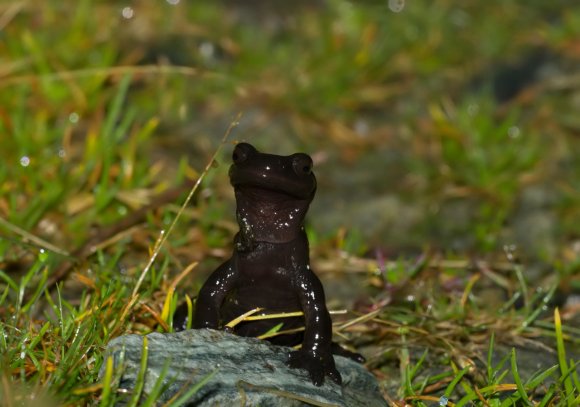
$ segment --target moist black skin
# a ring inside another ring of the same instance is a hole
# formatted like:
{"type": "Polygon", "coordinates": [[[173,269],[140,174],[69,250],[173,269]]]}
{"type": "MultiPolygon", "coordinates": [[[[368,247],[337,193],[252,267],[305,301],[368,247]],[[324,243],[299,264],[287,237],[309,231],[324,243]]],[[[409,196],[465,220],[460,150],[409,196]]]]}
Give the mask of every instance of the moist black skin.
{"type": "MultiPolygon", "coordinates": [[[[323,286],[310,267],[308,240],[303,225],[306,213],[316,191],[316,179],[312,169],[312,160],[308,155],[301,153],[284,156],[262,153],[247,143],[238,143],[232,154],[232,164],[229,170],[230,181],[235,191],[237,208],[236,215],[240,230],[235,236],[233,255],[211,274],[199,292],[192,326],[196,329],[206,328],[219,329],[226,323],[244,313],[258,307],[264,308],[263,314],[303,310],[304,316],[300,317],[244,322],[234,327],[234,334],[252,337],[259,336],[281,322],[285,323],[282,330],[305,327],[305,331],[273,337],[269,339],[274,344],[286,346],[302,345],[300,350],[290,352],[287,363],[290,367],[306,369],[313,383],[319,387],[327,376],[340,385],[341,377],[334,364],[333,353],[349,357],[359,362],[365,361],[361,355],[345,350],[332,341],[332,328],[330,315],[326,307],[323,286]]],[[[187,306],[183,304],[175,311],[173,324],[176,330],[184,330],[187,322],[187,306]]]]}

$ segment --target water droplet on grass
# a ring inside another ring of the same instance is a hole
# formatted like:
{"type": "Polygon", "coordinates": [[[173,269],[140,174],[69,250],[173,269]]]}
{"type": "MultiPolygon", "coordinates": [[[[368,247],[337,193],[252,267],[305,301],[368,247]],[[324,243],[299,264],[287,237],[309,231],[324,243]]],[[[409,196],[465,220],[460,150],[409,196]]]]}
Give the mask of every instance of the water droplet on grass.
{"type": "Polygon", "coordinates": [[[402,11],[404,9],[405,5],[405,0],[389,0],[388,2],[388,6],[390,10],[396,13],[398,13],[402,11]]]}
{"type": "Polygon", "coordinates": [[[358,135],[362,137],[368,136],[370,131],[370,126],[368,122],[366,120],[362,119],[358,119],[355,123],[354,125],[354,129],[357,134],[358,135]]]}
{"type": "Polygon", "coordinates": [[[478,113],[479,109],[479,105],[475,103],[470,103],[467,109],[469,115],[472,116],[476,115],[478,113]]]}
{"type": "Polygon", "coordinates": [[[126,6],[128,7],[124,7],[121,12],[122,17],[126,19],[130,19],[134,17],[134,9],[130,7],[126,6]]]}
{"type": "Polygon", "coordinates": [[[45,262],[48,258],[48,254],[45,249],[40,249],[38,256],[38,260],[42,262],[45,262]]]}
{"type": "Polygon", "coordinates": [[[199,52],[202,57],[203,58],[207,61],[214,59],[215,49],[214,45],[211,42],[205,41],[199,45],[199,52]]]}
{"type": "Polygon", "coordinates": [[[508,130],[508,134],[510,138],[515,139],[519,137],[521,133],[521,132],[518,126],[511,126],[508,130]]]}
{"type": "Polygon", "coordinates": [[[77,123],[79,119],[79,115],[75,112],[71,112],[69,116],[69,122],[73,124],[75,124],[77,123]]]}
{"type": "Polygon", "coordinates": [[[28,167],[30,164],[31,159],[27,156],[23,156],[20,158],[20,162],[21,166],[26,167],[28,167]]]}
{"type": "Polygon", "coordinates": [[[508,260],[512,262],[516,260],[516,258],[515,254],[517,250],[517,246],[514,244],[505,244],[503,247],[504,252],[508,260]]]}

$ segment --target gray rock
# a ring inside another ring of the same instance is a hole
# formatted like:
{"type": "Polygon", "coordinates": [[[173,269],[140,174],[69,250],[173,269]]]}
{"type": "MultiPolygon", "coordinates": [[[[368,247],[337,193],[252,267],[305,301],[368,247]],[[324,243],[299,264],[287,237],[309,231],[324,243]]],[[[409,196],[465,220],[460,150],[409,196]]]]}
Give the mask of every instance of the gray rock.
{"type": "MultiPolygon", "coordinates": [[[[289,348],[272,345],[265,341],[252,338],[245,338],[219,331],[203,329],[169,334],[152,333],[148,335],[148,357],[142,396],[142,401],[151,393],[166,364],[170,366],[163,380],[163,390],[156,402],[165,403],[178,393],[183,394],[209,374],[216,372],[214,376],[189,398],[186,405],[195,406],[235,405],[256,406],[292,406],[313,405],[336,406],[387,406],[379,390],[377,380],[361,365],[344,357],[334,356],[336,365],[342,376],[342,387],[327,378],[323,386],[317,387],[312,384],[305,370],[291,369],[285,365],[289,348]]],[[[140,370],[143,336],[137,335],[126,335],[112,340],[107,346],[105,357],[112,355],[116,373],[120,375],[119,389],[130,395],[134,388],[140,370]]]]}

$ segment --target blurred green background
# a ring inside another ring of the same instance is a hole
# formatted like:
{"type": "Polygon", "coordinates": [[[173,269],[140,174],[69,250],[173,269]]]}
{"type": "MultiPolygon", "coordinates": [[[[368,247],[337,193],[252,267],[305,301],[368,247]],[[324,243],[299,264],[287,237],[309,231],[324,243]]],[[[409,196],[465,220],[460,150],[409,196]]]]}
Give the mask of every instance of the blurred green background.
{"type": "MultiPolygon", "coordinates": [[[[190,1],[84,2],[4,2],[0,7],[0,107],[1,166],[0,214],[11,222],[66,247],[83,231],[93,222],[109,223],[128,206],[117,199],[119,193],[177,184],[186,166],[201,169],[238,111],[243,115],[230,140],[245,140],[274,153],[289,154],[298,149],[312,154],[320,188],[309,218],[312,229],[325,237],[343,226],[350,232],[352,249],[361,252],[378,247],[390,256],[419,252],[426,247],[460,253],[516,251],[530,260],[552,261],[561,258],[576,258],[579,252],[577,221],[580,205],[580,114],[580,6],[575,1],[342,1],[234,1],[194,2],[190,1]],[[82,209],[69,216],[80,192],[105,195],[88,218],[82,209]],[[68,224],[57,228],[62,236],[41,229],[47,216],[68,224]],[[125,73],[132,76],[117,107],[112,103],[125,73]]],[[[230,151],[227,147],[208,185],[215,197],[231,202],[226,172],[230,151]]]]}

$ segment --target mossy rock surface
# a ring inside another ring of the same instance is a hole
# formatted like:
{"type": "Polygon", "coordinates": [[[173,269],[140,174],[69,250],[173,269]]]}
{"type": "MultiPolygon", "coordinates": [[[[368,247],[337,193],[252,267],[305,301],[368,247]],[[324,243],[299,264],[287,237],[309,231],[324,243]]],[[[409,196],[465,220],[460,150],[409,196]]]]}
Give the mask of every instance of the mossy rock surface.
{"type": "MultiPolygon", "coordinates": [[[[166,403],[178,393],[182,394],[214,372],[210,380],[188,399],[186,405],[205,406],[221,405],[274,406],[327,405],[340,406],[387,406],[379,390],[378,381],[361,364],[339,356],[335,356],[336,365],[342,376],[342,387],[327,379],[322,386],[316,387],[310,381],[306,371],[288,368],[285,364],[290,349],[272,345],[265,341],[252,338],[245,338],[219,331],[203,329],[168,334],[154,333],[147,335],[148,359],[141,398],[145,400],[161,376],[164,366],[168,365],[167,373],[163,378],[164,389],[156,401],[166,403]]],[[[106,356],[113,355],[116,373],[122,368],[119,386],[130,397],[134,391],[141,366],[141,359],[144,337],[140,335],[126,335],[113,339],[106,348],[106,356]]]]}

